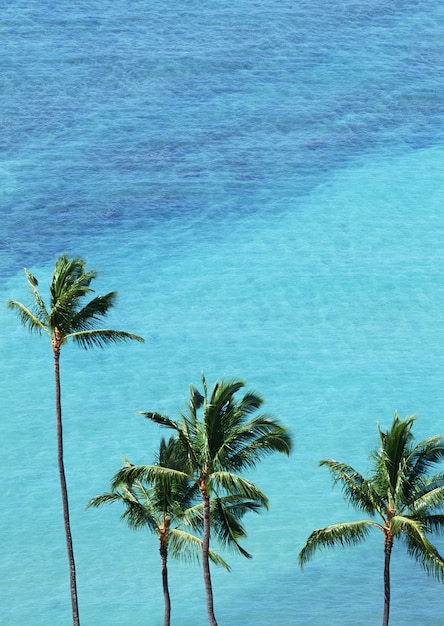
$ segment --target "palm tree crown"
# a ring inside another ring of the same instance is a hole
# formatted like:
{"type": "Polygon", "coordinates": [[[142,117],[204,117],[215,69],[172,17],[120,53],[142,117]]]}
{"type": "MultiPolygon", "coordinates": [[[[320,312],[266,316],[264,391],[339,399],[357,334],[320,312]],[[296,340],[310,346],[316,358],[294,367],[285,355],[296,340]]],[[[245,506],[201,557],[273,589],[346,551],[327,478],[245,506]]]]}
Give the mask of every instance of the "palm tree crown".
{"type": "Polygon", "coordinates": [[[254,466],[263,458],[273,452],[281,452],[287,455],[291,452],[291,437],[287,428],[279,424],[277,420],[267,414],[252,415],[263,405],[263,398],[254,392],[248,391],[238,400],[235,395],[244,388],[245,382],[238,379],[217,381],[209,395],[205,377],[202,374],[203,395],[192,385],[190,389],[190,398],[187,411],[182,413],[177,421],[154,412],[140,412],[147,418],[163,426],[174,429],[183,445],[189,464],[189,470],[201,488],[217,486],[221,487],[229,493],[237,490],[250,498],[249,482],[237,476],[237,472],[254,466]],[[202,419],[198,417],[202,408],[202,419]]]}
{"type": "Polygon", "coordinates": [[[326,466],[332,474],[335,483],[341,483],[344,497],[357,509],[369,515],[372,519],[341,523],[312,531],[299,555],[299,564],[303,567],[320,547],[357,544],[364,539],[373,527],[383,532],[384,538],[385,565],[384,570],[384,592],[385,596],[383,626],[388,624],[390,601],[390,558],[394,540],[399,538],[405,542],[409,554],[430,574],[444,582],[444,559],[429,539],[431,532],[444,530],[444,473],[429,475],[429,470],[444,459],[444,439],[438,434],[416,444],[411,431],[416,416],[410,416],[402,420],[395,414],[391,429],[385,432],[379,428],[380,446],[371,453],[373,469],[369,478],[364,477],[349,465],[331,459],[321,460],[320,465],[326,466]]]}
{"type": "MultiPolygon", "coordinates": [[[[196,498],[196,489],[191,487],[185,475],[177,470],[177,464],[174,459],[177,441],[174,437],[167,442],[162,438],[157,459],[151,467],[151,481],[136,480],[132,483],[119,482],[117,486],[113,480],[111,492],[92,499],[86,507],[98,506],[105,502],[120,501],[125,503],[126,508],[122,516],[130,528],[135,529],[146,527],[153,531],[161,533],[168,530],[175,521],[181,524],[184,520],[184,514],[193,504],[196,498]],[[164,472],[165,467],[176,471],[171,475],[164,472]],[[168,524],[164,523],[168,518],[168,524]]],[[[125,458],[124,468],[129,468],[134,466],[125,458]]]]}
{"type": "Polygon", "coordinates": [[[106,315],[113,306],[117,295],[115,291],[102,296],[97,296],[93,298],[82,307],[82,301],[87,295],[95,291],[90,287],[91,282],[97,275],[96,270],[87,270],[83,259],[79,257],[69,258],[66,254],[62,254],[56,261],[50,285],[50,302],[48,308],[39,292],[37,279],[25,267],[25,272],[33,297],[32,309],[15,300],[7,300],[8,308],[15,310],[23,323],[32,332],[46,332],[51,339],[55,348],[59,348],[70,338],[82,347],[86,349],[93,346],[103,347],[107,344],[129,340],[144,341],[140,336],[125,331],[96,328],[97,323],[106,315]]]}

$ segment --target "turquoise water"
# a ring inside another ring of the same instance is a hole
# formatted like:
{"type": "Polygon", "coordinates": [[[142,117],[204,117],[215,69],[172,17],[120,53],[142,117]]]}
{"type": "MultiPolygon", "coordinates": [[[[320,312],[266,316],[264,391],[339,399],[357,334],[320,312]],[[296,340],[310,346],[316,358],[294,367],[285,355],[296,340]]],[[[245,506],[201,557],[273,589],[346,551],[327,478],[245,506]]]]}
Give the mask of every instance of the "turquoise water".
{"type": "MultiPolygon", "coordinates": [[[[379,535],[357,548],[320,553],[301,573],[296,564],[298,551],[313,528],[354,516],[317,462],[324,457],[339,458],[366,472],[368,451],[376,444],[376,425],[388,426],[394,413],[419,415],[415,428],[418,439],[441,431],[443,410],[444,250],[443,190],[444,120],[442,73],[444,12],[441,3],[408,1],[280,2],[159,2],[109,0],[49,3],[11,1],[3,12],[2,34],[0,282],[3,296],[28,301],[22,266],[28,266],[45,286],[57,253],[82,254],[98,271],[97,292],[119,289],[119,299],[108,325],[143,334],[147,343],[87,353],[68,346],[61,357],[66,460],[82,626],[162,625],[163,611],[157,539],[130,531],[119,521],[119,508],[83,511],[88,498],[105,491],[124,454],[134,463],[151,461],[160,432],[135,412],[153,409],[176,416],[202,369],[210,382],[221,376],[240,376],[266,397],[266,409],[291,427],[296,441],[292,458],[270,458],[255,471],[254,479],[270,498],[270,512],[248,518],[250,562],[230,555],[233,572],[214,571],[215,608],[221,626],[371,626],[382,621],[382,547],[379,535]]],[[[51,348],[48,341],[27,335],[10,312],[0,308],[2,366],[0,379],[3,503],[1,518],[0,624],[6,626],[64,626],[70,623],[69,588],[56,460],[51,348]]],[[[437,626],[443,623],[443,588],[424,574],[398,545],[394,553],[391,626],[437,626]]],[[[207,623],[200,567],[170,562],[174,626],[199,626],[207,623]]]]}

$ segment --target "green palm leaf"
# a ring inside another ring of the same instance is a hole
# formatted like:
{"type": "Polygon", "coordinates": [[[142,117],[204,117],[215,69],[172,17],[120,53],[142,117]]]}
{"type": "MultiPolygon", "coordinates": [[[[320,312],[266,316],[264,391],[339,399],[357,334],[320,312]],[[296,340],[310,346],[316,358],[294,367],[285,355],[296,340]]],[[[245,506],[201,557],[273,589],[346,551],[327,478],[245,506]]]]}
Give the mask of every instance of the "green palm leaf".
{"type": "MultiPolygon", "coordinates": [[[[202,540],[198,537],[181,529],[176,528],[172,530],[169,542],[169,553],[174,558],[187,561],[194,561],[198,562],[201,560],[202,550],[202,540]]],[[[210,550],[210,560],[216,565],[220,565],[230,572],[230,567],[226,561],[214,550],[210,550]]]]}
{"type": "Polygon", "coordinates": [[[122,467],[114,476],[111,483],[111,487],[113,490],[119,487],[122,483],[127,484],[132,484],[137,481],[156,482],[164,485],[168,490],[175,479],[187,478],[189,476],[184,472],[171,468],[154,465],[131,465],[122,467]]]}
{"type": "Polygon", "coordinates": [[[410,524],[406,525],[406,531],[404,535],[409,555],[413,557],[426,572],[441,581],[444,581],[444,559],[433,544],[429,540],[427,536],[429,531],[426,525],[419,523],[415,520],[409,520],[410,524]]]}
{"type": "Polygon", "coordinates": [[[213,472],[209,481],[209,486],[211,490],[219,491],[222,490],[228,494],[234,494],[260,503],[261,506],[268,508],[268,498],[256,485],[247,479],[234,473],[225,471],[219,471],[217,472],[213,472]]]}
{"type": "Polygon", "coordinates": [[[144,343],[143,339],[137,335],[125,331],[102,329],[93,329],[69,333],[66,335],[66,339],[70,338],[84,349],[88,349],[92,347],[96,347],[103,348],[107,345],[133,340],[144,343]]]}
{"type": "Polygon", "coordinates": [[[408,493],[409,498],[405,503],[405,508],[412,509],[419,513],[421,511],[427,512],[428,510],[444,506],[444,476],[436,476],[423,484],[416,485],[416,490],[408,493]]]}
{"type": "Polygon", "coordinates": [[[50,334],[45,323],[41,321],[40,317],[32,312],[30,309],[21,303],[15,300],[7,300],[7,308],[15,311],[17,314],[23,326],[27,327],[30,332],[34,332],[39,334],[44,330],[49,336],[50,334]]]}
{"type": "Polygon", "coordinates": [[[36,277],[30,273],[26,267],[24,270],[26,275],[29,287],[33,296],[33,304],[36,312],[36,316],[40,319],[41,322],[47,324],[49,319],[49,315],[47,309],[38,289],[38,281],[36,277]]]}
{"type": "Polygon", "coordinates": [[[407,460],[409,468],[408,481],[414,483],[428,473],[430,469],[440,462],[444,460],[444,440],[440,435],[436,435],[425,440],[413,447],[407,460]]]}
{"type": "Polygon", "coordinates": [[[115,304],[117,292],[111,292],[105,295],[95,297],[73,315],[72,320],[72,328],[78,330],[87,330],[93,328],[95,324],[103,318],[115,304]]]}
{"type": "Polygon", "coordinates": [[[226,547],[239,552],[248,559],[252,556],[239,544],[239,540],[248,536],[241,520],[247,511],[258,512],[263,507],[261,503],[248,500],[241,496],[232,496],[216,497],[211,501],[211,510],[212,526],[219,541],[226,547]]]}
{"type": "Polygon", "coordinates": [[[352,467],[344,463],[336,461],[332,459],[325,459],[320,461],[319,465],[327,467],[331,473],[335,484],[340,483],[344,497],[349,501],[359,510],[366,512],[372,516],[378,509],[383,507],[377,492],[374,489],[371,482],[366,479],[352,467]]]}
{"type": "Polygon", "coordinates": [[[326,547],[332,547],[336,545],[346,546],[360,543],[366,538],[372,526],[376,525],[374,521],[362,520],[361,521],[349,522],[335,524],[321,529],[314,530],[307,539],[303,548],[299,554],[298,561],[302,568],[312,557],[317,550],[326,547]]]}

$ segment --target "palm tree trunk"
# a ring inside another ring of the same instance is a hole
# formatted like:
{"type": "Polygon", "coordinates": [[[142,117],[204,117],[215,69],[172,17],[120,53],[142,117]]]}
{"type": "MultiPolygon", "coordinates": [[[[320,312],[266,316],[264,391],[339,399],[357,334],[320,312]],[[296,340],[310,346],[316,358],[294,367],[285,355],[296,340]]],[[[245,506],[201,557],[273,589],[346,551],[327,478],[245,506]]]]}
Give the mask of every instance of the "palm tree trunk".
{"type": "Polygon", "coordinates": [[[165,605],[164,616],[164,626],[170,626],[171,612],[171,605],[168,582],[167,557],[167,547],[162,541],[160,547],[160,551],[162,566],[162,578],[164,601],[165,605]]]}
{"type": "Polygon", "coordinates": [[[384,549],[385,558],[384,561],[384,612],[383,617],[382,626],[388,626],[389,621],[390,603],[390,561],[393,544],[393,538],[391,533],[389,530],[385,530],[384,549]]]}
{"type": "Polygon", "coordinates": [[[210,626],[218,626],[214,613],[214,607],[209,558],[210,530],[210,499],[205,488],[201,488],[203,504],[203,533],[202,554],[203,574],[206,593],[206,600],[207,610],[210,626]]]}
{"type": "Polygon", "coordinates": [[[68,495],[64,468],[63,451],[62,417],[61,400],[60,369],[59,367],[60,353],[60,346],[53,342],[56,401],[56,415],[57,435],[58,457],[58,464],[61,488],[63,511],[66,541],[70,573],[70,582],[73,626],[80,626],[78,606],[75,565],[69,515],[68,495]]]}

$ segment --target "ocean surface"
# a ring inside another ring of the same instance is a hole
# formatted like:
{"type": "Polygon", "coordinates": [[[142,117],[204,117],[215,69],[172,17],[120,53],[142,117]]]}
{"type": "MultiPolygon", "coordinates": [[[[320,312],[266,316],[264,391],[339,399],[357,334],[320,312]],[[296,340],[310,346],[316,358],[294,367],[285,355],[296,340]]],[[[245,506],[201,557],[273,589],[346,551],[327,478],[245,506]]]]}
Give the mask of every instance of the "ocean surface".
{"type": "MultiPolygon", "coordinates": [[[[100,273],[94,285],[98,294],[117,289],[120,297],[107,325],[141,334],[147,343],[86,352],[71,345],[63,349],[61,363],[66,464],[82,626],[162,626],[163,606],[157,538],[144,532],[131,532],[119,519],[119,506],[84,511],[88,499],[105,491],[124,454],[133,463],[151,463],[162,431],[136,413],[151,410],[177,416],[203,370],[210,384],[220,377],[240,377],[265,397],[265,409],[291,428],[295,443],[292,457],[271,456],[250,475],[270,498],[270,511],[247,518],[249,560],[228,554],[232,572],[213,570],[215,608],[220,626],[373,626],[381,623],[383,603],[383,539],[377,533],[359,547],[321,552],[300,572],[297,555],[312,529],[356,517],[317,461],[334,457],[367,472],[369,451],[377,444],[377,425],[389,427],[394,413],[419,415],[413,431],[418,439],[444,431],[444,4],[438,0],[311,0],[167,1],[128,0],[11,0],[2,8],[1,35],[0,287],[2,296],[30,303],[23,266],[35,273],[45,294],[57,254],[82,255],[100,273]]],[[[12,312],[0,306],[0,424],[2,489],[0,583],[0,626],[69,626],[71,621],[68,572],[57,469],[52,350],[47,338],[29,335],[12,312]]],[[[444,590],[413,562],[399,543],[393,555],[391,626],[441,626],[444,622],[444,590]]],[[[202,626],[207,623],[200,566],[171,561],[172,626],[202,626]]]]}

